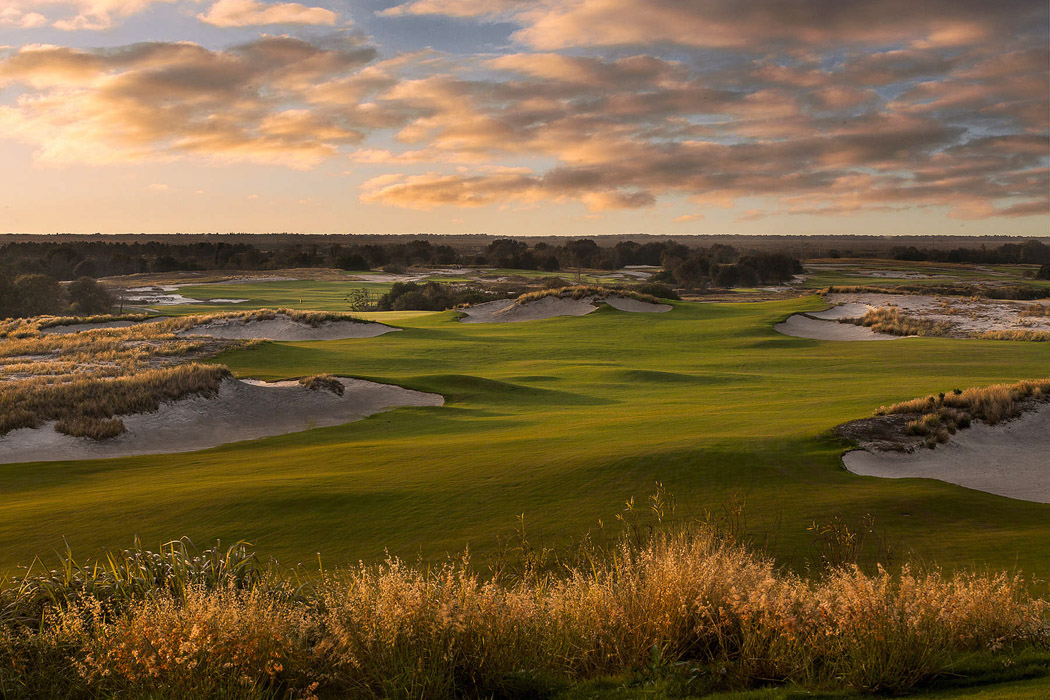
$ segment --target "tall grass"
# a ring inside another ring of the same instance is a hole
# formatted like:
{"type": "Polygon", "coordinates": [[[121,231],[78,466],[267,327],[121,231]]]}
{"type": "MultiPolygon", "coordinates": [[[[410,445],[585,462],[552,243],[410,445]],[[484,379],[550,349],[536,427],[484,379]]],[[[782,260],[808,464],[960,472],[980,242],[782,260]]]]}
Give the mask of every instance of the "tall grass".
{"type": "Polygon", "coordinates": [[[231,375],[225,367],[192,363],[170,367],[146,370],[128,376],[72,378],[58,382],[40,378],[8,383],[0,393],[0,434],[19,428],[34,428],[47,421],[58,421],[55,429],[75,435],[110,437],[123,431],[123,422],[107,420],[115,416],[155,411],[161,403],[193,395],[212,396],[217,392],[222,381],[231,375]]]}
{"type": "Polygon", "coordinates": [[[160,403],[193,395],[212,395],[229,372],[221,367],[207,367],[191,362],[227,348],[261,342],[252,340],[182,339],[177,333],[222,319],[263,320],[285,314],[295,321],[317,326],[328,321],[357,321],[349,314],[272,309],[170,318],[118,328],[101,326],[70,334],[48,333],[45,329],[76,324],[147,320],[145,316],[41,317],[0,321],[0,436],[16,428],[35,427],[47,421],[56,421],[55,429],[66,434],[102,440],[124,433],[124,425],[117,415],[156,410],[160,403]]]}
{"type": "Polygon", "coordinates": [[[913,414],[919,417],[905,423],[905,435],[925,436],[925,445],[931,448],[948,441],[957,430],[970,427],[973,420],[979,420],[992,425],[1017,417],[1036,403],[1050,401],[1050,378],[1038,380],[1026,380],[1012,384],[1000,384],[983,387],[975,387],[927,396],[882,407],[876,410],[875,415],[913,414]]]}
{"type": "Polygon", "coordinates": [[[156,554],[135,549],[106,557],[98,569],[75,565],[22,577],[0,594],[0,689],[9,697],[67,696],[234,697],[536,697],[581,680],[656,670],[684,676],[693,693],[787,683],[813,688],[905,693],[948,671],[963,655],[1049,641],[1045,601],[1031,596],[1022,577],[1004,574],[946,576],[934,570],[866,573],[855,566],[837,567],[817,579],[803,579],[706,528],[682,532],[661,532],[636,543],[629,536],[553,574],[528,576],[512,582],[479,574],[467,555],[437,567],[410,566],[397,559],[326,573],[305,587],[262,571],[244,547],[192,556],[182,544],[156,554]]]}
{"type": "Polygon", "coordinates": [[[521,304],[539,300],[546,297],[563,298],[570,298],[574,300],[578,300],[588,297],[603,299],[609,296],[620,296],[658,305],[660,302],[656,297],[649,294],[645,294],[626,288],[578,285],[572,286],[540,290],[523,294],[516,299],[516,303],[521,304]]]}
{"type": "Polygon", "coordinates": [[[886,306],[868,311],[863,317],[856,319],[843,319],[842,322],[868,327],[876,332],[901,336],[945,336],[951,331],[951,324],[946,322],[939,322],[907,316],[896,306],[886,306]]]}

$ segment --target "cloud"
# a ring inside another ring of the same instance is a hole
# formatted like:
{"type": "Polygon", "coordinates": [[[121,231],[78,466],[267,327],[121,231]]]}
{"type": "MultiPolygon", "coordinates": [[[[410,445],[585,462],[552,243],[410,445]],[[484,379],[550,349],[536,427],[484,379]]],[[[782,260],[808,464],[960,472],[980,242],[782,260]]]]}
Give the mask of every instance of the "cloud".
{"type": "Polygon", "coordinates": [[[0,27],[9,26],[24,29],[34,28],[44,26],[48,23],[47,17],[39,13],[20,9],[13,7],[0,8],[0,27]]]}
{"type": "Polygon", "coordinates": [[[1023,27],[1046,18],[1046,3],[1039,0],[1001,0],[995,4],[982,0],[867,0],[863,2],[843,2],[839,0],[783,0],[774,3],[762,0],[606,0],[414,0],[383,12],[386,16],[435,14],[463,18],[508,19],[522,26],[514,38],[537,49],[552,50],[583,46],[649,45],[667,43],[696,47],[768,49],[777,46],[807,45],[894,44],[903,41],[925,48],[967,45],[1008,28],[1023,27]]]}
{"type": "Polygon", "coordinates": [[[67,31],[90,30],[102,30],[110,28],[120,21],[145,10],[154,4],[175,2],[179,0],[4,0],[5,9],[0,10],[0,25],[11,24],[25,28],[35,28],[49,24],[58,29],[67,31]],[[57,17],[53,14],[52,9],[59,13],[57,17]]]}
{"type": "Polygon", "coordinates": [[[218,0],[205,12],[198,14],[197,18],[203,22],[220,27],[240,27],[285,24],[316,25],[335,25],[339,19],[337,13],[321,7],[312,7],[293,2],[267,3],[256,0],[218,0]]]}
{"type": "Polygon", "coordinates": [[[0,57],[0,85],[22,85],[28,88],[12,105],[0,107],[0,127],[5,135],[35,146],[38,161],[55,163],[74,162],[102,163],[152,159],[157,160],[196,155],[223,161],[240,160],[281,163],[305,168],[338,154],[341,146],[361,141],[373,115],[361,119],[361,110],[336,106],[305,107],[315,85],[352,76],[374,59],[376,49],[353,37],[316,43],[290,37],[269,36],[223,51],[213,51],[192,43],[154,42],[93,51],[51,46],[27,46],[0,57]]]}

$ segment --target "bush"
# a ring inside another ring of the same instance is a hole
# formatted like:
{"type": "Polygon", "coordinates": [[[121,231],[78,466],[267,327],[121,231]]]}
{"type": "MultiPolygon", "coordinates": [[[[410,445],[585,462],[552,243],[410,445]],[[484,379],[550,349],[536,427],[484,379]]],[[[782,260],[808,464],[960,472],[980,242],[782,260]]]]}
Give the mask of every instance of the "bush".
{"type": "Polygon", "coordinates": [[[681,300],[681,296],[668,285],[652,282],[647,282],[633,287],[633,291],[646,295],[662,299],[681,300]]]}
{"type": "Polygon", "coordinates": [[[66,289],[70,311],[74,314],[80,315],[105,314],[110,311],[114,303],[113,295],[93,279],[85,276],[79,278],[68,285],[66,289]]]}

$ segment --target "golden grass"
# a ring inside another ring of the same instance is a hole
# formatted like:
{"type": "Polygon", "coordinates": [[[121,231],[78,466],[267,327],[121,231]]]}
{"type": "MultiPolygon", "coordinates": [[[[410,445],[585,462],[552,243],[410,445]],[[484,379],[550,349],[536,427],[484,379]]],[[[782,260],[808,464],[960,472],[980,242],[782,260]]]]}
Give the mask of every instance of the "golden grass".
{"type": "Polygon", "coordinates": [[[876,332],[901,336],[945,336],[951,331],[951,324],[946,322],[937,322],[907,316],[896,306],[887,306],[868,311],[864,316],[858,319],[843,319],[842,322],[868,327],[876,332]]]}
{"type": "Polygon", "coordinates": [[[547,297],[580,299],[591,296],[601,299],[611,295],[635,299],[639,301],[655,304],[662,303],[654,296],[632,290],[610,287],[581,285],[539,290],[523,294],[516,299],[516,303],[523,304],[547,297]]]}
{"type": "Polygon", "coordinates": [[[1003,330],[987,331],[976,334],[974,337],[978,339],[990,340],[1026,341],[1031,342],[1050,342],[1050,331],[1029,330],[1019,329],[1007,329],[1003,330]]]}
{"type": "Polygon", "coordinates": [[[1050,317],[1050,304],[1042,304],[1036,303],[1025,306],[1019,314],[1022,317],[1050,317]]]}
{"type": "Polygon", "coordinates": [[[140,371],[132,375],[112,377],[69,377],[57,382],[49,377],[5,383],[0,394],[0,434],[19,428],[34,428],[47,421],[57,421],[56,430],[95,437],[94,432],[108,438],[122,431],[123,424],[103,421],[115,416],[155,411],[161,403],[193,395],[211,396],[217,393],[220,383],[231,374],[225,367],[192,363],[140,371]]]}
{"type": "Polygon", "coordinates": [[[328,374],[323,374],[300,379],[299,383],[312,390],[323,390],[331,392],[342,397],[345,391],[345,387],[341,381],[335,376],[328,374]]]}
{"type": "Polygon", "coordinates": [[[965,390],[956,389],[948,393],[941,393],[881,407],[875,411],[875,415],[904,414],[916,414],[921,417],[906,423],[905,434],[925,436],[927,446],[945,442],[959,429],[969,427],[974,418],[993,425],[1017,417],[1034,403],[1050,401],[1050,378],[1037,380],[1026,380],[1011,384],[999,384],[986,387],[972,387],[965,390]]]}
{"type": "Polygon", "coordinates": [[[558,575],[530,575],[511,582],[479,575],[466,556],[437,568],[412,567],[396,559],[329,573],[312,585],[295,588],[267,576],[245,577],[240,565],[201,557],[188,562],[161,554],[126,552],[102,566],[121,581],[137,581],[134,595],[79,579],[75,587],[43,590],[27,578],[5,592],[0,629],[0,682],[8,697],[62,696],[269,697],[533,697],[578,680],[643,672],[676,674],[689,679],[691,694],[788,682],[808,688],[903,693],[945,672],[963,655],[1049,641],[1045,601],[1031,596],[1022,577],[1004,574],[944,576],[935,570],[866,573],[855,566],[834,568],[815,580],[789,574],[738,544],[701,529],[677,534],[658,533],[634,546],[628,538],[606,549],[593,548],[581,563],[564,565],[558,575]]]}

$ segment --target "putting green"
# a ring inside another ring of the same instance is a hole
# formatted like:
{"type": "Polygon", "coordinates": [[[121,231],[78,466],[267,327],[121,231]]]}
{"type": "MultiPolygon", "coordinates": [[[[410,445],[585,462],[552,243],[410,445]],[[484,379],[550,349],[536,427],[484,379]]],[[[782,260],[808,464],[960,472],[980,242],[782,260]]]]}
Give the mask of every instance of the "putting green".
{"type": "Polygon", "coordinates": [[[746,499],[749,528],[779,532],[768,545],[786,561],[800,565],[814,554],[809,524],[841,515],[851,519],[869,513],[891,540],[903,542],[916,557],[948,566],[1019,567],[1045,578],[1050,571],[1050,506],[995,497],[941,482],[857,477],[840,467],[841,446],[820,435],[839,422],[867,415],[880,404],[942,390],[1047,375],[1050,344],[915,338],[885,343],[835,343],[781,336],[771,326],[793,312],[822,308],[818,298],[747,304],[678,304],[670,314],[631,314],[602,309],[588,316],[499,325],[459,324],[454,312],[401,317],[396,323],[407,330],[370,339],[298,343],[268,343],[217,358],[240,376],[275,379],[328,372],[394,383],[446,396],[443,408],[400,409],[359,422],[184,454],[83,462],[0,466],[0,566],[9,567],[70,543],[76,553],[91,554],[99,546],[125,546],[137,533],[147,545],[187,534],[197,541],[246,539],[286,564],[315,561],[320,551],[327,566],[393,554],[437,558],[466,546],[484,553],[522,512],[534,538],[550,541],[595,529],[600,517],[608,524],[629,495],[644,497],[658,480],[679,499],[680,512],[699,517],[735,498],[746,499]]]}

